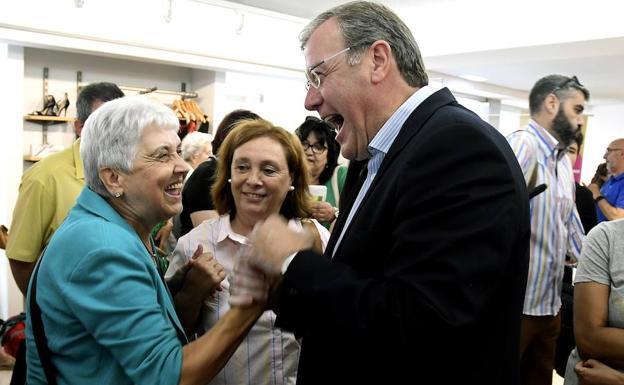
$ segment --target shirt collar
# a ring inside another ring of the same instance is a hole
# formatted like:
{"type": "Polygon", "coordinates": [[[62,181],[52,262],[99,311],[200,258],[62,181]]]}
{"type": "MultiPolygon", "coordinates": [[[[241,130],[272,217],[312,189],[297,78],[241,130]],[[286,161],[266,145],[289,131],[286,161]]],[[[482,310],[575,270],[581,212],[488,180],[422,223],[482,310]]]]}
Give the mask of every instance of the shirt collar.
{"type": "MultiPolygon", "coordinates": [[[[227,238],[228,238],[235,242],[244,245],[250,244],[248,238],[242,235],[236,233],[232,230],[231,226],[230,215],[225,213],[218,218],[219,224],[218,228],[217,243],[223,242],[227,238]]],[[[289,227],[295,230],[301,230],[301,225],[295,220],[291,218],[288,222],[289,227]]]]}
{"type": "Polygon", "coordinates": [[[624,172],[621,173],[617,175],[611,176],[610,179],[612,179],[614,181],[618,181],[623,179],[624,177],[624,172]]]}
{"type": "Polygon", "coordinates": [[[425,100],[435,92],[430,86],[424,86],[419,89],[406,100],[390,117],[371,141],[368,146],[368,151],[372,157],[379,153],[387,154],[390,148],[400,131],[405,122],[415,109],[425,100]]]}
{"type": "Polygon", "coordinates": [[[219,233],[217,239],[218,244],[223,241],[227,238],[229,238],[235,242],[244,245],[248,244],[248,240],[247,237],[241,235],[234,232],[231,227],[230,217],[229,213],[218,217],[219,225],[219,233]]]}
{"type": "Polygon", "coordinates": [[[565,146],[558,141],[555,137],[550,134],[550,132],[532,119],[530,119],[528,125],[529,129],[535,133],[539,139],[539,144],[542,148],[546,154],[553,155],[559,160],[561,159],[563,154],[565,154],[565,151],[561,151],[557,152],[557,150],[565,150],[565,146]]]}

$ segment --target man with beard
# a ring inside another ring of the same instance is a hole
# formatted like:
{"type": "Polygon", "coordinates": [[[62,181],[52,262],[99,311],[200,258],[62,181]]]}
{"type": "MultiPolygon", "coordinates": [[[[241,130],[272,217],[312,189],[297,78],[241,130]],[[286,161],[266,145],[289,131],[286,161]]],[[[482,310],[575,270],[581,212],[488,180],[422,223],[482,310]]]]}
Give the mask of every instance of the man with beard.
{"type": "Polygon", "coordinates": [[[607,165],[607,171],[611,176],[600,188],[595,182],[587,186],[592,193],[595,204],[599,222],[624,218],[624,137],[611,142],[606,149],[603,157],[607,165]]]}
{"type": "Polygon", "coordinates": [[[583,122],[582,116],[589,93],[574,76],[549,75],[539,80],[533,87],[529,96],[530,120],[525,130],[514,132],[508,138],[524,174],[529,189],[537,185],[546,184],[548,189],[531,199],[531,236],[529,269],[523,311],[520,346],[521,372],[521,383],[534,385],[551,384],[554,365],[556,341],[560,331],[561,288],[566,254],[573,258],[578,258],[584,233],[574,201],[575,186],[571,162],[566,155],[568,146],[572,143],[583,122]]]}

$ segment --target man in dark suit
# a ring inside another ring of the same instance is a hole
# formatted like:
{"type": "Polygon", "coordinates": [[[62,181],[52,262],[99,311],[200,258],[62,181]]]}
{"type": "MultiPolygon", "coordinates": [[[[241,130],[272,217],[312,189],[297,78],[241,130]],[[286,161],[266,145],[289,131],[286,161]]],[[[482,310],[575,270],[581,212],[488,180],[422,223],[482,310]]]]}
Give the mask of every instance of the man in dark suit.
{"type": "MultiPolygon", "coordinates": [[[[418,48],[408,28],[390,9],[372,2],[351,2],[332,9],[316,17],[301,34],[309,85],[305,106],[336,126],[344,157],[368,161],[366,169],[340,214],[324,257],[307,250],[312,244],[309,235],[290,230],[283,219],[275,215],[254,229],[252,261],[271,276],[278,277],[275,299],[278,325],[304,338],[297,383],[301,384],[517,384],[520,320],[527,270],[529,231],[528,199],[524,179],[514,155],[504,138],[492,127],[457,103],[447,88],[436,92],[430,88],[418,48]]],[[[234,290],[245,288],[243,280],[234,284],[234,290]]]]}

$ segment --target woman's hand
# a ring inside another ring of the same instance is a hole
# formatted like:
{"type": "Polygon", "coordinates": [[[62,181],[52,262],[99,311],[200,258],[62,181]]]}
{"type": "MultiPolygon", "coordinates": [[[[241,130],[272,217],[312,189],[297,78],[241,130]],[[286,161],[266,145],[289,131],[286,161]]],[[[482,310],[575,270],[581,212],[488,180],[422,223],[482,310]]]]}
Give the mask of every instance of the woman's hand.
{"type": "Polygon", "coordinates": [[[195,293],[204,298],[212,294],[217,290],[222,290],[220,284],[225,279],[226,275],[225,270],[209,252],[203,253],[203,247],[199,245],[187,265],[187,271],[184,283],[184,291],[195,293]]]}
{"type": "Polygon", "coordinates": [[[624,374],[621,373],[594,359],[587,359],[589,360],[579,362],[575,366],[575,370],[579,378],[580,385],[620,385],[624,384],[624,374]]]}
{"type": "Polygon", "coordinates": [[[154,238],[154,242],[157,243],[159,249],[164,256],[167,249],[167,243],[173,228],[173,223],[172,219],[168,219],[165,223],[158,231],[154,238]]]}
{"type": "Polygon", "coordinates": [[[329,203],[325,202],[315,202],[313,205],[313,212],[312,214],[313,218],[321,222],[333,222],[336,218],[336,210],[329,203]]]}

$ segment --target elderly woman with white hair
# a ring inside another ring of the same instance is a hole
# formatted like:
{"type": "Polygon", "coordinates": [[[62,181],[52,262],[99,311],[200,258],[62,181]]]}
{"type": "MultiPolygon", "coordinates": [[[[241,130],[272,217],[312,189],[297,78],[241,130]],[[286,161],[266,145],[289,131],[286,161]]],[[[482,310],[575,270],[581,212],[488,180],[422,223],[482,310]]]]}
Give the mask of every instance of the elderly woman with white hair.
{"type": "MultiPolygon", "coordinates": [[[[261,313],[266,303],[267,284],[256,274],[257,291],[250,293],[219,320],[209,332],[192,343],[188,343],[155,256],[155,246],[149,232],[155,224],[181,212],[181,189],[188,167],[179,155],[178,120],[170,109],[142,97],[126,97],[104,104],[87,121],[82,133],[81,156],[83,160],[86,186],[65,221],[55,233],[33,274],[28,293],[27,360],[29,384],[206,384],[220,370],[261,313]]],[[[223,278],[223,269],[210,254],[197,249],[187,267],[182,291],[208,297],[223,278]]]]}
{"type": "Polygon", "coordinates": [[[211,134],[196,131],[186,135],[182,140],[181,149],[181,156],[191,168],[186,178],[187,179],[196,168],[200,164],[208,159],[212,154],[212,147],[211,143],[213,139],[211,134]]]}

